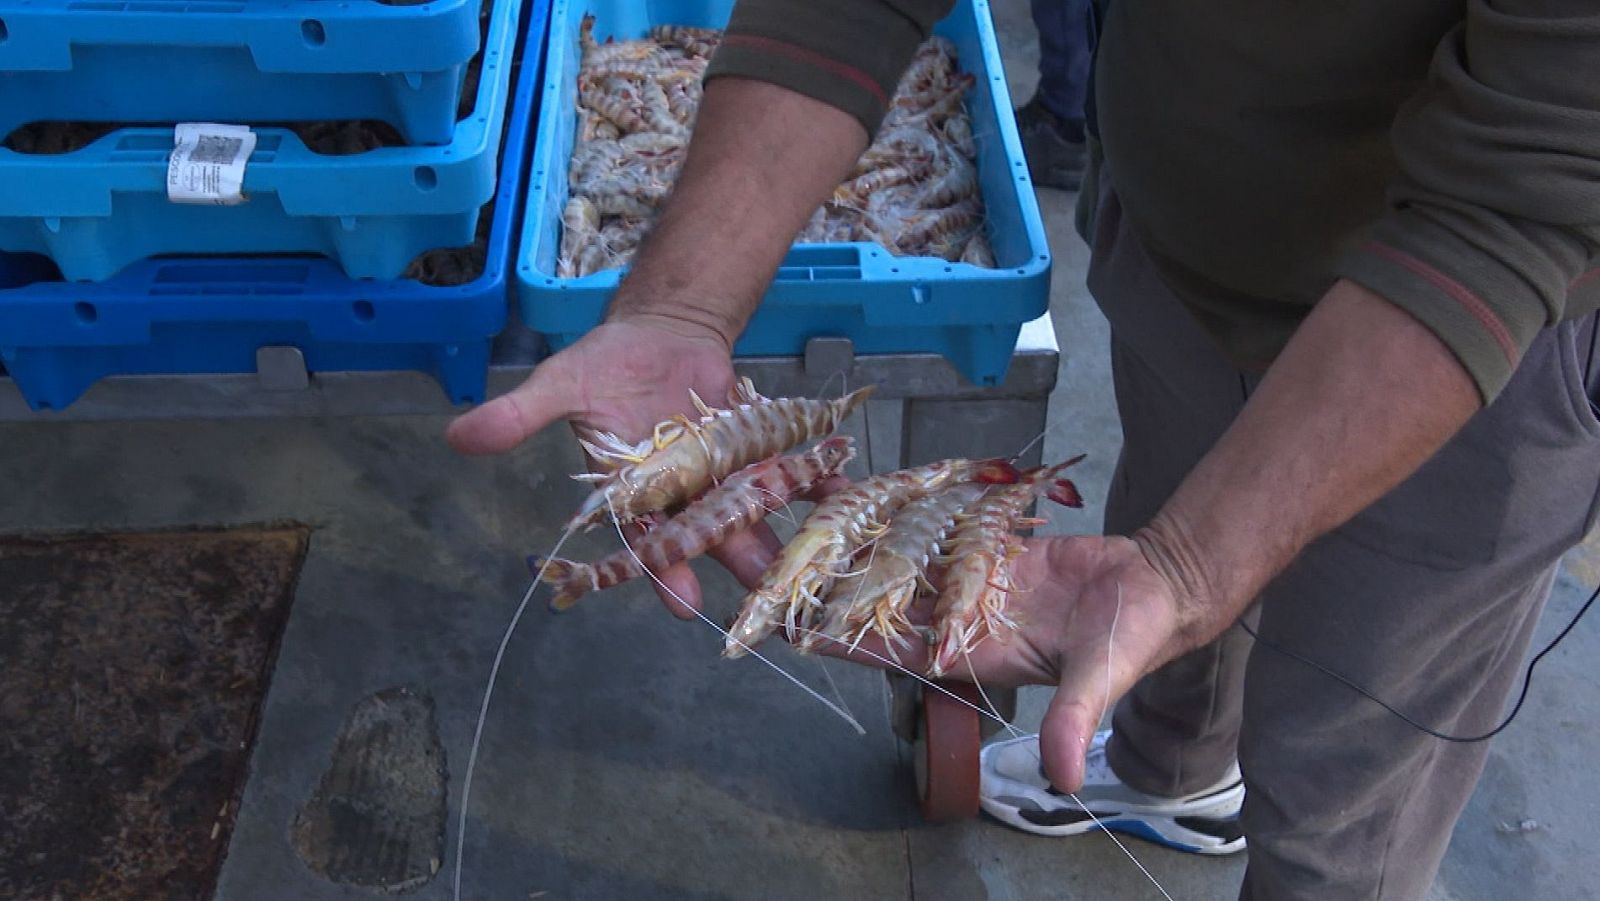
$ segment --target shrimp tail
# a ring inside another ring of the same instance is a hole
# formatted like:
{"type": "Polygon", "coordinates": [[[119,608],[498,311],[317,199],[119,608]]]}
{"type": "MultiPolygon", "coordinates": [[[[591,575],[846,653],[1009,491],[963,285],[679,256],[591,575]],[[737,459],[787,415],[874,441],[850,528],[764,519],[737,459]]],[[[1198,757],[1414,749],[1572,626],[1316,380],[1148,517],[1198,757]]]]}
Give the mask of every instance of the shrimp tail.
{"type": "Polygon", "coordinates": [[[1058,479],[1047,490],[1046,495],[1050,500],[1071,508],[1080,508],[1084,506],[1083,498],[1074,483],[1067,479],[1058,479]]]}
{"type": "Polygon", "coordinates": [[[531,555],[526,559],[530,570],[535,576],[541,576],[543,582],[556,587],[556,593],[549,602],[549,607],[552,611],[559,612],[569,609],[584,594],[597,587],[597,573],[592,565],[561,559],[531,555]]]}
{"type": "Polygon", "coordinates": [[[874,392],[876,385],[867,385],[835,401],[838,412],[838,419],[842,421],[863,404],[874,392]]]}

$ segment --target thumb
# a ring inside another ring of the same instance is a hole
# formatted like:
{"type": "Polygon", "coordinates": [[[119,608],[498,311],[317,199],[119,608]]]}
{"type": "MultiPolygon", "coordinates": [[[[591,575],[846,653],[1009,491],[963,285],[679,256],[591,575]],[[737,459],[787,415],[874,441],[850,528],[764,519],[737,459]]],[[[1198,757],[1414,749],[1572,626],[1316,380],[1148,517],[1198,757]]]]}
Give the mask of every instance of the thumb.
{"type": "Polygon", "coordinates": [[[552,423],[575,412],[569,402],[575,395],[570,391],[559,390],[561,378],[549,368],[558,358],[552,358],[536,368],[521,385],[504,395],[493,399],[452,421],[446,431],[447,442],[458,452],[470,455],[496,454],[508,451],[552,423]]]}
{"type": "Polygon", "coordinates": [[[1075,679],[1069,675],[1064,677],[1049,705],[1040,727],[1040,758],[1046,775],[1058,790],[1075,792],[1082,786],[1087,755],[1104,710],[1104,678],[1075,679]]]}

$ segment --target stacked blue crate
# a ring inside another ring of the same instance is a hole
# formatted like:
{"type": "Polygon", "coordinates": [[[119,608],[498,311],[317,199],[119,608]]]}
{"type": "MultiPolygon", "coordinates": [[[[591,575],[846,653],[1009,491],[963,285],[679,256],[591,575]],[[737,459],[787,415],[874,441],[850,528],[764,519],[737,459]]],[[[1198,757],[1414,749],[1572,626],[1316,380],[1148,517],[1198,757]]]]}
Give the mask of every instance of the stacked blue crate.
{"type": "MultiPolygon", "coordinates": [[[[61,409],[99,378],[117,374],[251,372],[261,347],[292,346],[302,351],[309,371],[414,369],[434,374],[453,403],[478,402],[484,395],[490,341],[505,325],[511,250],[520,226],[520,204],[549,0],[511,0],[494,0],[473,107],[445,145],[391,147],[347,157],[317,157],[288,132],[265,127],[245,173],[246,204],[229,207],[182,206],[165,202],[163,169],[172,145],[171,129],[123,129],[76,153],[36,158],[0,150],[0,252],[0,291],[0,363],[34,409],[61,409]],[[482,275],[462,286],[436,287],[397,277],[412,258],[429,249],[472,244],[482,204],[493,200],[482,275]],[[27,244],[4,227],[8,217],[34,221],[34,233],[58,236],[27,244]],[[97,281],[72,280],[86,260],[112,273],[97,281]],[[320,253],[325,256],[245,257],[260,252],[320,253]],[[351,268],[383,276],[353,280],[351,268]],[[294,233],[321,237],[308,241],[282,240],[294,233]],[[74,220],[85,232],[67,235],[74,220]],[[520,47],[522,68],[512,84],[520,47]]],[[[17,36],[9,6],[0,4],[9,44],[17,36]]],[[[427,6],[452,11],[454,0],[436,0],[427,6]]],[[[322,0],[284,4],[332,9],[322,0]]],[[[340,33],[323,19],[329,44],[340,33]]],[[[220,3],[234,9],[267,4],[220,3]]],[[[363,0],[338,7],[379,6],[363,0]]]]}
{"type": "MultiPolygon", "coordinates": [[[[70,153],[39,155],[0,149],[0,250],[49,255],[70,281],[96,281],[109,278],[132,262],[163,254],[259,253],[315,253],[335,259],[351,278],[397,278],[410,260],[428,249],[471,243],[479,210],[491,198],[495,185],[496,159],[522,0],[494,0],[472,113],[457,122],[446,144],[396,146],[343,156],[315,154],[288,128],[258,128],[258,142],[245,167],[243,193],[249,202],[236,206],[173,203],[168,199],[167,169],[174,142],[173,128],[122,128],[70,153]]],[[[224,97],[199,121],[245,123],[224,97]]],[[[375,11],[395,9],[369,0],[352,4],[375,11]]],[[[0,111],[22,100],[13,101],[13,93],[0,94],[0,111]]],[[[27,38],[9,32],[0,49],[27,38]]],[[[189,13],[164,11],[162,18],[186,20],[189,13]]],[[[306,0],[311,6],[328,6],[327,0],[306,0]]],[[[52,110],[53,121],[73,121],[52,110]]],[[[242,3],[248,11],[268,4],[242,3]]],[[[151,121],[125,111],[131,121],[151,121]]]]}
{"type": "Polygon", "coordinates": [[[410,144],[448,144],[454,136],[457,104],[468,62],[480,50],[480,0],[435,0],[415,5],[392,5],[376,1],[282,0],[268,4],[243,0],[140,0],[136,3],[87,0],[32,0],[0,3],[0,136],[34,121],[137,122],[228,121],[375,120],[393,124],[410,144]]]}
{"type": "MultiPolygon", "coordinates": [[[[1022,325],[1047,311],[1051,257],[1015,125],[987,0],[960,0],[934,31],[956,45],[960,67],[975,76],[977,85],[968,98],[977,148],[979,185],[986,203],[986,229],[998,266],[990,269],[932,258],[899,257],[872,243],[798,245],[792,248],[734,351],[741,356],[801,354],[809,337],[848,336],[862,353],[936,352],[944,356],[975,385],[995,385],[1004,379],[1022,325]]],[[[546,337],[552,349],[568,346],[598,322],[623,273],[614,269],[570,279],[557,274],[561,213],[567,199],[567,164],[574,142],[579,25],[585,14],[594,15],[596,38],[638,39],[657,23],[723,28],[735,0],[554,0],[524,229],[517,259],[518,292],[523,322],[546,337]]]]}

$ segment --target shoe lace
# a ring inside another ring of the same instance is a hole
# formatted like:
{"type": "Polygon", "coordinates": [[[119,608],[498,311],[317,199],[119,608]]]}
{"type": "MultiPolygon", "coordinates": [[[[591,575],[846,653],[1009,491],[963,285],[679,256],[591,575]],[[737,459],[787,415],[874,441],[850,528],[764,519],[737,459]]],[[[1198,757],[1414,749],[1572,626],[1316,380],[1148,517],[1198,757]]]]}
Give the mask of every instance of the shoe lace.
{"type": "Polygon", "coordinates": [[[1112,771],[1103,748],[1098,748],[1090,751],[1086,759],[1084,781],[1086,785],[1116,783],[1121,782],[1112,771]]]}

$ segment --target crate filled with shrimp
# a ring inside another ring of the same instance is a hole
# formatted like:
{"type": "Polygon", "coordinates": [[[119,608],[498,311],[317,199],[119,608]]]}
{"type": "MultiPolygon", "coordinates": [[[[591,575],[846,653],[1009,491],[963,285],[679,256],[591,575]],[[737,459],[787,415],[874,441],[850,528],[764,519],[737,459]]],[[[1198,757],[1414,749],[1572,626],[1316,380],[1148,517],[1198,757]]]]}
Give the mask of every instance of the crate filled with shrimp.
{"type": "MultiPolygon", "coordinates": [[[[797,355],[813,336],[849,337],[858,353],[941,353],[975,385],[998,385],[1006,371],[1022,324],[1046,312],[1051,260],[1016,129],[986,0],[960,0],[910,62],[883,125],[849,177],[805,224],[734,352],[739,356],[797,355]]],[[[684,0],[647,4],[555,0],[546,62],[545,84],[520,255],[518,285],[523,320],[559,350],[597,324],[614,290],[672,188],[693,127],[704,72],[733,5],[731,0],[684,0]]]]}
{"type": "Polygon", "coordinates": [[[528,26],[506,60],[509,89],[493,93],[506,126],[498,130],[491,202],[474,214],[474,230],[448,245],[426,249],[411,258],[393,278],[352,279],[331,259],[307,255],[179,256],[137,260],[100,282],[73,282],[44,254],[0,252],[0,373],[10,376],[32,410],[62,410],[105,376],[258,372],[263,351],[295,351],[309,378],[322,373],[357,371],[416,371],[433,377],[451,404],[476,403],[485,398],[491,341],[505,328],[531,131],[537,108],[538,65],[548,0],[528,0],[528,26]]]}
{"type": "MultiPolygon", "coordinates": [[[[181,13],[162,4],[113,5],[127,31],[119,43],[109,26],[62,60],[100,67],[100,55],[188,59],[184,49],[138,43],[148,29],[226,19],[236,40],[254,50],[254,16],[277,22],[280,43],[299,45],[291,59],[337,74],[342,66],[372,67],[406,98],[433,88],[416,66],[448,65],[446,128],[426,130],[394,109],[339,101],[341,92],[316,80],[290,82],[282,91],[307,104],[274,106],[247,89],[234,105],[168,106],[172,92],[146,81],[146,69],[128,69],[125,80],[148,104],[133,109],[109,103],[121,93],[106,92],[107,105],[86,110],[82,101],[0,115],[0,152],[0,252],[44,254],[69,282],[101,282],[151,258],[178,255],[316,255],[328,258],[350,279],[396,280],[419,255],[436,248],[471,245],[480,235],[481,214],[494,195],[523,12],[534,0],[437,1],[413,6],[393,6],[371,1],[290,0],[286,3],[181,4],[181,13]],[[395,27],[369,31],[372,41],[356,39],[358,12],[395,27]]],[[[27,82],[11,52],[44,53],[52,44],[45,20],[30,12],[0,12],[0,111],[27,82]]],[[[189,74],[152,62],[151,71],[189,91],[209,76],[204,66],[189,74]]],[[[243,60],[269,64],[247,52],[243,60]]]]}

